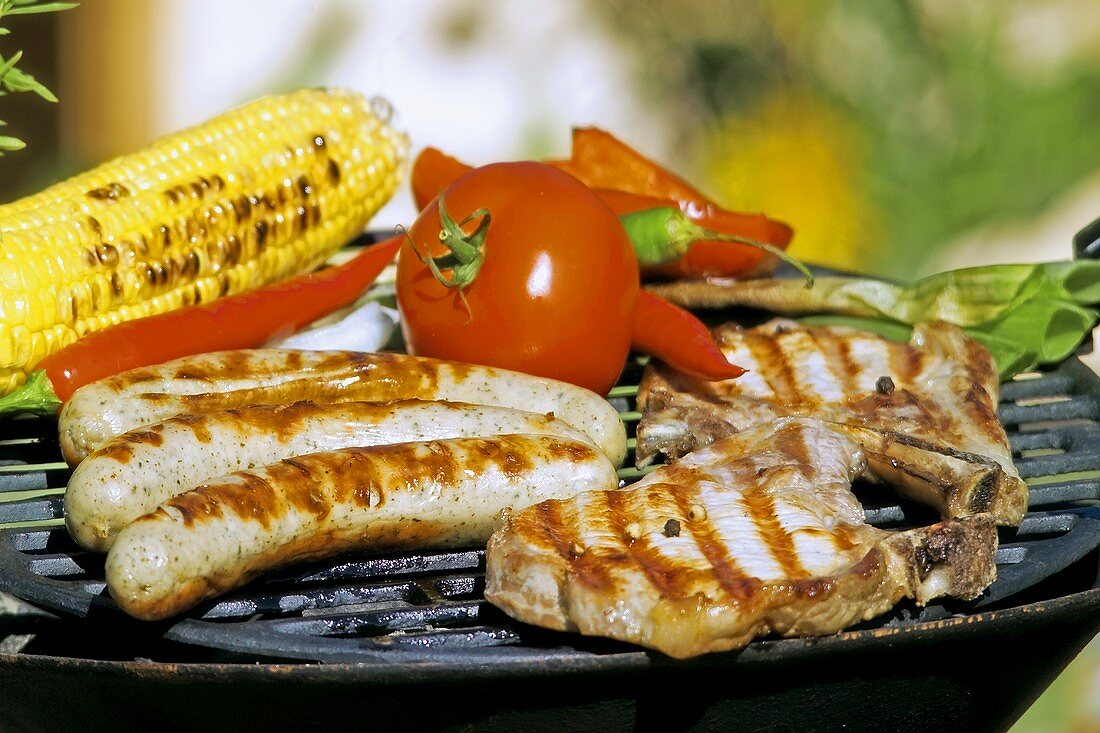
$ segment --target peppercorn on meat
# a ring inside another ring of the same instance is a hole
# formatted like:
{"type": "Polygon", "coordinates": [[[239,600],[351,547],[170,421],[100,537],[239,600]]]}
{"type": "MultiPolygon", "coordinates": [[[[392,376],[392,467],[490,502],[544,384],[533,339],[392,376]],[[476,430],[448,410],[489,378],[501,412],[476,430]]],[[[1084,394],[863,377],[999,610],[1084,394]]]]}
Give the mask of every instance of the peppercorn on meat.
{"type": "Polygon", "coordinates": [[[90,332],[124,321],[251,289],[315,267],[358,232],[395,191],[407,154],[407,138],[389,125],[389,105],[347,91],[305,90],[290,94],[264,98],[185,131],[161,139],[139,153],[119,158],[0,209],[0,396],[17,387],[40,360],[90,332]]]}

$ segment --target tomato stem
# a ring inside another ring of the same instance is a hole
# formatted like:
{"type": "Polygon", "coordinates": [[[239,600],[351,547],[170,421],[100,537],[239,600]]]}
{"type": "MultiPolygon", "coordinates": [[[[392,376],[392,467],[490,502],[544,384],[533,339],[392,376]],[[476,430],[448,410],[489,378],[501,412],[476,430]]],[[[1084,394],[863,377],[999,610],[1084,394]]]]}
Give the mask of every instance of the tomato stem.
{"type": "Polygon", "coordinates": [[[446,210],[444,199],[441,195],[438,200],[438,211],[441,230],[439,236],[440,243],[449,251],[435,258],[426,252],[422,253],[415,242],[408,238],[413,250],[419,260],[427,266],[437,281],[448,289],[456,289],[469,317],[473,317],[463,291],[474,281],[484,262],[484,245],[491,219],[490,212],[485,208],[478,209],[456,223],[446,210]],[[468,234],[460,227],[480,218],[480,222],[472,233],[468,234]],[[444,275],[443,270],[450,270],[450,278],[444,275]]]}

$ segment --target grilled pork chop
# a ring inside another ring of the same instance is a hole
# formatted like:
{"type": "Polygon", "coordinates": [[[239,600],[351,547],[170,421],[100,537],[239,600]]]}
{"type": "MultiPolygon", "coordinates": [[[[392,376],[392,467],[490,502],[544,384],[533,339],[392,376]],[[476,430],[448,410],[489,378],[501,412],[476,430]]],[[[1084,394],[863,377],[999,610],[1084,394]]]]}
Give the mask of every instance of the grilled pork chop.
{"type": "Polygon", "coordinates": [[[978,596],[995,577],[996,529],[988,513],[896,533],[866,525],[862,508],[850,489],[851,480],[865,470],[866,458],[858,443],[815,420],[794,418],[744,430],[659,469],[627,489],[591,491],[566,500],[548,500],[507,516],[488,542],[485,597],[513,617],[531,624],[634,642],[679,658],[742,647],[755,637],[771,632],[786,636],[829,634],[884,612],[907,596],[921,604],[945,594],[967,599],[978,596]]]}
{"type": "Polygon", "coordinates": [[[751,330],[728,324],[717,329],[715,336],[727,359],[750,370],[737,380],[703,383],[658,363],[647,367],[639,388],[638,405],[645,414],[637,430],[638,465],[650,463],[659,453],[673,459],[722,437],[787,416],[809,416],[825,421],[862,444],[869,464],[869,477],[895,486],[906,495],[935,507],[946,519],[990,512],[999,524],[1018,525],[1027,506],[1027,488],[1014,467],[1007,437],[995,411],[998,392],[997,374],[989,353],[955,327],[942,323],[918,324],[908,345],[889,341],[874,334],[850,328],[810,326],[779,318],[751,330]]]}

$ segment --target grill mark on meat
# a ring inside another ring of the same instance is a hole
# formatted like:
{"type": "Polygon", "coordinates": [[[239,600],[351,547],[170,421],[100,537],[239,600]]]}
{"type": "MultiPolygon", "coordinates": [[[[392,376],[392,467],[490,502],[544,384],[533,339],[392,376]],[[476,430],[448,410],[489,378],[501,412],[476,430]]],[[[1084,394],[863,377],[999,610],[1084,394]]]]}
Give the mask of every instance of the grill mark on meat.
{"type": "Polygon", "coordinates": [[[913,348],[900,347],[888,349],[888,357],[891,371],[894,376],[900,377],[900,382],[911,383],[921,371],[924,364],[924,359],[921,351],[913,348]]]}
{"type": "Polygon", "coordinates": [[[796,405],[802,403],[802,396],[790,365],[780,347],[772,338],[764,337],[747,331],[744,335],[744,343],[759,368],[759,372],[777,399],[788,405],[796,405]]]}
{"type": "Polygon", "coordinates": [[[843,394],[848,395],[858,391],[856,380],[860,372],[860,368],[852,359],[850,351],[850,344],[848,339],[839,339],[830,331],[821,329],[808,331],[810,338],[823,356],[825,364],[830,373],[839,384],[843,394]]]}
{"type": "Polygon", "coordinates": [[[536,505],[533,512],[539,524],[537,531],[548,539],[559,557],[563,558],[569,569],[569,575],[579,583],[595,591],[607,591],[614,586],[610,567],[611,563],[621,561],[624,555],[620,552],[609,553],[602,548],[589,548],[584,545],[586,538],[578,534],[578,519],[576,506],[572,503],[556,500],[549,500],[536,505]]]}
{"type": "Polygon", "coordinates": [[[785,429],[777,432],[774,437],[775,449],[791,458],[793,464],[805,477],[811,477],[814,472],[814,466],[809,454],[809,448],[806,443],[801,432],[793,429],[785,429]]]}
{"type": "MultiPolygon", "coordinates": [[[[613,536],[623,551],[621,561],[633,564],[639,568],[650,583],[663,598],[681,598],[687,586],[683,577],[683,569],[660,553],[659,549],[653,546],[649,538],[649,533],[644,526],[635,538],[628,535],[628,526],[633,523],[633,517],[638,515],[629,504],[630,498],[637,496],[638,492],[611,492],[601,492],[607,520],[613,536]]],[[[619,558],[612,556],[606,558],[610,566],[619,558]]]]}
{"type": "Polygon", "coordinates": [[[989,435],[997,440],[1003,447],[1008,448],[1007,441],[1002,438],[1000,431],[993,428],[1000,426],[999,419],[992,408],[989,394],[981,384],[975,383],[969,387],[963,399],[962,406],[968,417],[981,426],[983,435],[989,435]]]}
{"type": "Polygon", "coordinates": [[[822,403],[831,402],[845,393],[840,391],[840,380],[832,371],[828,357],[814,336],[813,331],[806,329],[785,330],[776,336],[776,342],[782,355],[790,366],[791,372],[794,376],[795,387],[798,391],[797,400],[800,404],[800,411],[811,411],[822,403]]]}
{"type": "Polygon", "coordinates": [[[965,343],[965,363],[969,377],[976,384],[996,390],[999,380],[993,364],[984,348],[978,342],[968,339],[965,343]]]}
{"type": "Polygon", "coordinates": [[[532,510],[538,519],[527,526],[539,530],[531,535],[536,543],[548,548],[552,548],[558,556],[568,561],[574,559],[570,548],[574,543],[564,534],[560,512],[560,502],[556,500],[549,500],[535,505],[532,510]]]}
{"type": "Polygon", "coordinates": [[[846,552],[857,546],[858,542],[854,539],[855,534],[852,528],[847,525],[839,524],[828,531],[815,527],[803,527],[798,530],[798,533],[812,537],[824,537],[830,540],[833,544],[834,548],[841,552],[846,552]]]}
{"type": "Polygon", "coordinates": [[[779,519],[774,498],[765,491],[757,484],[751,484],[742,490],[740,501],[747,511],[752,522],[763,541],[763,543],[782,570],[785,578],[803,578],[807,573],[800,560],[792,538],[783,527],[779,519]]]}
{"type": "MultiPolygon", "coordinates": [[[[710,515],[703,519],[688,521],[682,524],[700,552],[709,564],[720,587],[730,598],[740,602],[748,601],[762,584],[756,579],[750,577],[741,570],[728,547],[722,540],[710,515]]],[[[679,483],[680,479],[676,477],[677,483],[661,483],[652,485],[667,490],[676,504],[681,517],[689,517],[692,505],[701,504],[699,482],[679,483]]]]}

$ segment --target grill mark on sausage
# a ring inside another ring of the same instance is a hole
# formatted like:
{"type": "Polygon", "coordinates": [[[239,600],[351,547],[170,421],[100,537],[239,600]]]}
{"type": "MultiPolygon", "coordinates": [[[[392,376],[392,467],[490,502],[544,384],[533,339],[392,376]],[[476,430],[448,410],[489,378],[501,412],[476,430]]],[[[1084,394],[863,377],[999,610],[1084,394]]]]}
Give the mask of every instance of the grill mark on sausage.
{"type": "Polygon", "coordinates": [[[116,439],[98,450],[95,454],[98,458],[104,458],[113,460],[121,464],[129,464],[135,455],[132,447],[127,440],[120,439],[116,439]]]}
{"type": "Polygon", "coordinates": [[[164,439],[161,426],[153,426],[148,429],[131,431],[120,437],[131,445],[136,445],[147,444],[155,447],[159,447],[164,444],[164,439]]]}
{"type": "MultiPolygon", "coordinates": [[[[411,450],[398,450],[397,455],[408,453],[400,463],[400,472],[405,478],[405,485],[412,488],[426,482],[431,482],[440,487],[453,487],[459,482],[462,467],[475,472],[484,472],[484,466],[495,460],[509,460],[500,456],[511,451],[490,441],[477,441],[466,457],[466,461],[460,463],[459,459],[448,445],[439,441],[431,441],[411,450]]],[[[514,478],[518,477],[520,470],[516,470],[508,476],[514,478]]]]}
{"type": "Polygon", "coordinates": [[[197,441],[204,444],[208,444],[213,441],[213,436],[209,427],[209,416],[202,414],[187,414],[177,416],[171,419],[164,424],[169,425],[181,425],[190,429],[197,441]]]}
{"type": "Polygon", "coordinates": [[[326,476],[327,470],[323,462],[306,458],[290,458],[282,461],[273,471],[273,477],[283,489],[283,493],[286,503],[300,511],[311,514],[319,521],[324,520],[331,512],[332,504],[321,482],[331,480],[335,483],[342,483],[338,477],[326,476]]]}

